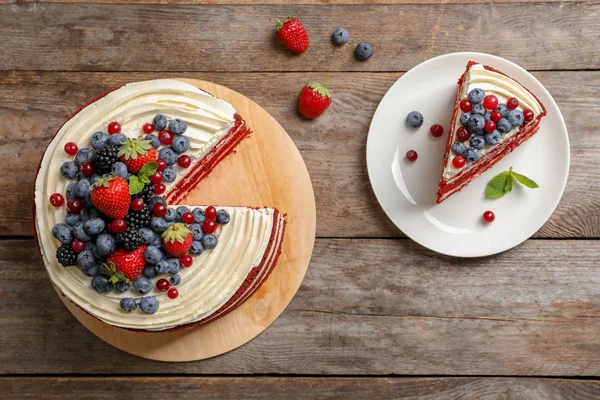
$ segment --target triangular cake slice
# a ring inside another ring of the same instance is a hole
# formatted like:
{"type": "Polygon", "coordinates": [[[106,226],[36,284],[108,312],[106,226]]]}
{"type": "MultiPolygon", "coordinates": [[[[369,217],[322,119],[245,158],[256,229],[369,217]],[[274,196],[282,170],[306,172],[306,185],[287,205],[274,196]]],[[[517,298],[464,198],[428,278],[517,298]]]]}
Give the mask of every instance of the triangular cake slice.
{"type": "Polygon", "coordinates": [[[471,61],[467,65],[464,73],[458,80],[458,86],[453,116],[451,122],[437,198],[437,203],[441,203],[450,196],[463,188],[538,131],[541,119],[546,115],[546,108],[532,92],[514,79],[490,66],[471,61]]]}

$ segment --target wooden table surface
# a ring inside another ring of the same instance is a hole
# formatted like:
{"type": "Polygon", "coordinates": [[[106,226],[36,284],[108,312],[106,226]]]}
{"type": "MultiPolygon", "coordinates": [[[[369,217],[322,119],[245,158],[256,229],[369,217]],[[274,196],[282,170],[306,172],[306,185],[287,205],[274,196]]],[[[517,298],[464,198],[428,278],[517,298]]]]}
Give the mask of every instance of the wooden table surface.
{"type": "Polygon", "coordinates": [[[0,398],[80,399],[85,398],[168,398],[187,399],[278,398],[295,399],[320,398],[385,399],[389,398],[566,399],[600,398],[600,262],[600,123],[600,5],[596,2],[429,0],[426,4],[411,0],[336,0],[287,2],[283,0],[229,2],[225,0],[139,1],[107,0],[101,3],[35,3],[0,0],[0,62],[0,398]],[[161,77],[191,77],[226,85],[258,102],[282,124],[299,148],[311,174],[317,202],[317,238],[313,259],[301,289],[284,314],[257,339],[226,355],[201,362],[170,364],[145,360],[116,350],[92,335],[71,316],[53,291],[32,236],[31,209],[33,179],[37,163],[55,129],[85,101],[121,83],[161,77]],[[471,50],[491,53],[510,59],[531,71],[552,93],[565,117],[571,140],[571,172],[564,196],[554,215],[532,239],[502,255],[465,261],[438,255],[405,238],[383,214],[368,182],[365,161],[365,146],[369,122],[378,103],[391,84],[417,63],[444,53],[471,50]],[[302,84],[330,76],[334,99],[330,110],[314,122],[300,119],[295,103],[302,84]],[[274,18],[293,13],[303,21],[312,40],[308,52],[299,56],[288,53],[273,39],[274,18]],[[348,28],[354,46],[360,39],[374,43],[375,55],[361,64],[352,58],[353,45],[336,48],[329,41],[336,26],[348,28]]]}

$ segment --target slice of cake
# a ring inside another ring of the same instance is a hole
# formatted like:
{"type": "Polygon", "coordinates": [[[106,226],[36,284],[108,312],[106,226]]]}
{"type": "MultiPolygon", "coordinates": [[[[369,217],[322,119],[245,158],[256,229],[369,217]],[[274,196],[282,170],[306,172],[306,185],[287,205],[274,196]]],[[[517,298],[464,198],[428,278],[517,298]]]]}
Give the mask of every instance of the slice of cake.
{"type": "Polygon", "coordinates": [[[541,119],[546,115],[546,108],[533,93],[509,76],[489,66],[470,61],[464,73],[459,79],[454,111],[450,126],[450,131],[445,153],[442,174],[439,185],[437,203],[440,203],[453,194],[463,188],[538,131],[541,119]]]}
{"type": "Polygon", "coordinates": [[[161,331],[188,327],[214,320],[239,306],[259,288],[276,265],[284,235],[285,218],[277,209],[181,204],[190,190],[196,185],[251,132],[243,119],[230,104],[186,83],[175,80],[155,80],[128,84],[103,95],[84,106],[61,127],[47,148],[40,163],[35,189],[35,232],[47,271],[54,286],[73,303],[97,318],[112,325],[134,330],[161,331]]]}

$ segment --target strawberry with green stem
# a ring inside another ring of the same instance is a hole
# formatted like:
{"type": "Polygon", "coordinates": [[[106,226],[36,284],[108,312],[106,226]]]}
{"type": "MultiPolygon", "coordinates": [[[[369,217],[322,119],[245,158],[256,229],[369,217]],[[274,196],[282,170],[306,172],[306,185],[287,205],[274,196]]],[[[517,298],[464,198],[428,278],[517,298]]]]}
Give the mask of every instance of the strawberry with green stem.
{"type": "Polygon", "coordinates": [[[129,138],[127,141],[122,144],[117,155],[120,159],[127,167],[130,172],[137,174],[147,162],[155,162],[157,159],[156,151],[152,145],[150,140],[136,139],[129,138]]]}
{"type": "Polygon", "coordinates": [[[121,219],[127,215],[131,201],[128,184],[126,180],[118,176],[112,174],[104,178],[99,179],[95,184],[90,187],[91,191],[91,200],[95,207],[110,218],[121,219]]]}
{"type": "Polygon", "coordinates": [[[309,43],[308,34],[300,21],[292,15],[290,15],[283,21],[276,19],[277,23],[276,28],[276,35],[280,42],[287,48],[297,53],[303,53],[308,49],[309,43]]]}
{"type": "Polygon", "coordinates": [[[107,259],[104,265],[111,276],[111,283],[133,281],[140,276],[145,266],[144,252],[147,246],[146,245],[142,245],[133,251],[127,251],[123,249],[118,249],[111,255],[107,259]]]}
{"type": "Polygon", "coordinates": [[[324,86],[329,82],[329,77],[322,83],[310,83],[303,87],[299,99],[299,109],[301,114],[306,118],[312,119],[319,116],[330,106],[332,93],[329,89],[324,86]]]}
{"type": "Polygon", "coordinates": [[[192,244],[192,234],[184,223],[174,223],[167,228],[162,234],[163,249],[172,256],[179,257],[187,254],[192,244]]]}

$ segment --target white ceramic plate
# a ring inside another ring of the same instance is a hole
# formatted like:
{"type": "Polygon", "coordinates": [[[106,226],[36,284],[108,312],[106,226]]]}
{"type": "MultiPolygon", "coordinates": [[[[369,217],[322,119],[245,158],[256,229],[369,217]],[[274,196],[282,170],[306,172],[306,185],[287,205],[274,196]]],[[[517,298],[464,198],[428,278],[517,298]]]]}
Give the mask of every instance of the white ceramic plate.
{"type": "Polygon", "coordinates": [[[507,60],[487,54],[466,52],[448,54],[431,59],[415,67],[400,78],[388,91],[378,106],[371,123],[367,144],[367,163],[370,180],[377,199],[388,216],[402,232],[420,244],[439,253],[462,257],[476,257],[494,254],[510,249],[529,238],[547,221],[557,206],[565,188],[569,170],[570,154],[567,129],[557,104],[542,84],[526,70],[507,60]],[[470,60],[490,65],[511,76],[533,92],[547,108],[548,114],[542,120],[539,132],[459,192],[452,195],[440,205],[435,203],[449,126],[453,110],[458,80],[470,60]],[[486,199],[484,192],[487,182],[498,173],[511,168],[535,180],[541,187],[532,190],[514,184],[513,191],[502,198],[494,200],[486,199]],[[415,109],[424,115],[424,124],[418,129],[408,128],[405,122],[407,114],[415,109]],[[441,138],[433,138],[429,133],[429,126],[440,123],[445,131],[441,138]],[[482,213],[491,209],[496,215],[495,221],[489,225],[482,222],[482,213]],[[405,154],[411,148],[418,152],[418,160],[413,163],[406,161],[405,154]]]}

